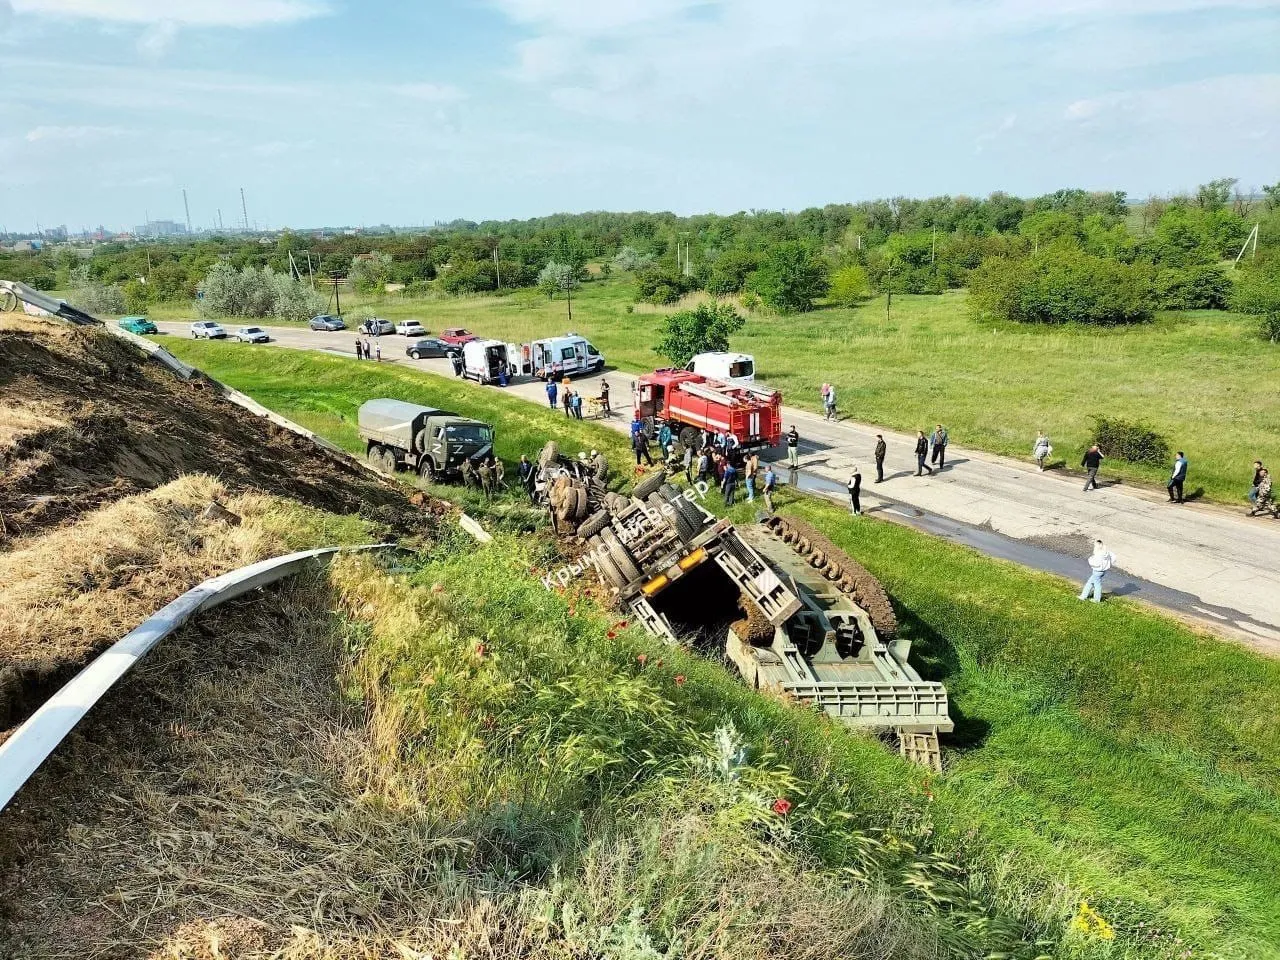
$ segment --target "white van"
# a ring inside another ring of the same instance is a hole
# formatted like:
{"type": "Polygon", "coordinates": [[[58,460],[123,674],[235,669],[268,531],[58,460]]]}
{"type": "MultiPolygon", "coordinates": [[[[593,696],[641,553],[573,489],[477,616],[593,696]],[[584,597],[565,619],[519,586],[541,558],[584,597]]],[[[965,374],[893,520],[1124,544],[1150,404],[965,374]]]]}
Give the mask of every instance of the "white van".
{"type": "Polygon", "coordinates": [[[463,376],[483,384],[499,382],[501,369],[506,367],[508,381],[515,376],[516,368],[510,357],[510,345],[500,341],[491,339],[481,340],[477,339],[462,344],[463,376]]]}
{"type": "Polygon", "coordinates": [[[754,357],[746,354],[717,351],[695,355],[685,369],[713,379],[742,384],[749,384],[755,381],[754,357]]]}
{"type": "Polygon", "coordinates": [[[592,344],[583,337],[571,333],[564,336],[533,341],[530,345],[529,374],[535,377],[548,380],[604,370],[605,358],[592,344]]]}

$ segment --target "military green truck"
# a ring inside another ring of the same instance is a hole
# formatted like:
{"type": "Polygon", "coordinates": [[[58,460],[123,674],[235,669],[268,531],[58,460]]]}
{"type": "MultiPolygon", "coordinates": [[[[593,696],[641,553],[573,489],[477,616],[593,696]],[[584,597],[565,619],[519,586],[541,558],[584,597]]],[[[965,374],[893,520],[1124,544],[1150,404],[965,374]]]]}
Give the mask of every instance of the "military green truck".
{"type": "Polygon", "coordinates": [[[456,478],[461,474],[463,462],[470,460],[474,464],[492,454],[494,431],[492,425],[447,411],[392,399],[373,399],[362,404],[358,412],[358,433],[366,444],[366,455],[369,461],[383,471],[412,470],[429,482],[456,478]]]}

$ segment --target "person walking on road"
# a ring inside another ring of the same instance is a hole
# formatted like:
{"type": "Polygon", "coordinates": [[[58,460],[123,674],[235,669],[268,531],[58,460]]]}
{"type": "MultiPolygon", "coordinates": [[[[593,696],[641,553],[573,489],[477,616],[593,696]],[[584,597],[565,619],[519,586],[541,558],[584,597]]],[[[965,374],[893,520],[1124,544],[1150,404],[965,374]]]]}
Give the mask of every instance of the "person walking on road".
{"type": "Polygon", "coordinates": [[[1174,462],[1170,480],[1167,486],[1169,501],[1180,504],[1184,503],[1184,485],[1188,471],[1189,463],[1183,451],[1178,451],[1174,462]]]}
{"type": "Polygon", "coordinates": [[[832,384],[825,385],[824,400],[824,420],[831,421],[837,419],[836,412],[836,387],[832,384]]]}
{"type": "Polygon", "coordinates": [[[777,481],[777,477],[772,464],[769,464],[766,468],[763,481],[763,497],[767,510],[771,513],[775,512],[772,497],[776,489],[777,481]]]}
{"type": "Polygon", "coordinates": [[[555,410],[557,406],[557,400],[558,388],[555,382],[549,380],[546,385],[545,390],[550,409],[555,410]]]}
{"type": "Polygon", "coordinates": [[[855,465],[847,484],[850,500],[851,511],[856,517],[862,514],[860,503],[860,492],[862,477],[859,467],[855,465]]]}
{"type": "Polygon", "coordinates": [[[1033,446],[1033,456],[1037,463],[1039,472],[1043,472],[1045,467],[1045,462],[1052,452],[1052,447],[1048,438],[1043,431],[1038,431],[1037,437],[1033,446]]]}
{"type": "Polygon", "coordinates": [[[886,442],[881,434],[877,434],[874,452],[874,457],[877,475],[875,482],[879,483],[884,481],[884,474],[883,469],[887,448],[886,442]]]}
{"type": "Polygon", "coordinates": [[[933,470],[926,462],[928,456],[929,442],[923,431],[918,431],[918,438],[915,447],[915,452],[917,460],[917,469],[916,476],[922,476],[922,472],[926,471],[932,476],[933,470]]]}
{"type": "Polygon", "coordinates": [[[1094,543],[1093,551],[1088,560],[1091,571],[1091,575],[1086,581],[1079,597],[1082,601],[1088,599],[1089,593],[1093,591],[1093,602],[1100,602],[1102,595],[1102,584],[1105,576],[1115,562],[1115,557],[1105,546],[1102,540],[1098,539],[1094,543]]]}
{"type": "Polygon", "coordinates": [[[744,482],[748,502],[754,502],[755,498],[755,485],[756,477],[759,467],[759,457],[754,451],[747,457],[744,468],[744,482]]]}
{"type": "Polygon", "coordinates": [[[932,453],[931,462],[936,463],[940,472],[945,468],[946,447],[949,441],[948,433],[942,424],[937,424],[931,438],[932,453]]]}
{"type": "Polygon", "coordinates": [[[1254,468],[1254,472],[1250,490],[1248,496],[1249,501],[1253,504],[1256,504],[1258,500],[1258,490],[1265,470],[1262,460],[1255,460],[1253,464],[1254,468]]]}
{"type": "Polygon", "coordinates": [[[736,492],[738,471],[730,461],[726,460],[723,477],[721,481],[721,486],[724,497],[724,502],[726,507],[730,507],[734,505],[736,492]]]}
{"type": "Polygon", "coordinates": [[[799,435],[796,427],[792,424],[786,436],[786,442],[788,454],[788,462],[791,469],[796,469],[798,466],[798,453],[799,435]]]}
{"type": "Polygon", "coordinates": [[[1087,469],[1087,478],[1083,489],[1086,493],[1091,489],[1098,489],[1097,474],[1104,456],[1099,447],[1095,442],[1089,449],[1082,458],[1081,465],[1087,469]]]}

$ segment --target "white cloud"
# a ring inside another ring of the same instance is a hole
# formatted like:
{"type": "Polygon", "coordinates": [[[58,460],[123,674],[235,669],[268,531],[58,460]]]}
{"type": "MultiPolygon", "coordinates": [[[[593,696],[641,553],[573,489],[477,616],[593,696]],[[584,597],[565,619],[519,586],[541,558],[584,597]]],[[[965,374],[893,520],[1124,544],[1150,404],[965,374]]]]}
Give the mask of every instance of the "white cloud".
{"type": "Polygon", "coordinates": [[[178,27],[172,20],[165,20],[148,27],[139,38],[137,44],[139,52],[144,56],[153,59],[157,59],[164,55],[172,46],[177,35],[178,27]]]}
{"type": "Polygon", "coordinates": [[[1230,75],[1146,89],[1111,92],[1097,97],[1073,101],[1065,109],[1064,118],[1081,125],[1106,125],[1118,122],[1157,125],[1173,129],[1254,129],[1258,118],[1280,116],[1280,73],[1268,74],[1230,75]]]}
{"type": "Polygon", "coordinates": [[[465,93],[459,88],[450,84],[420,83],[398,85],[391,88],[393,92],[414,99],[435,103],[443,103],[456,102],[465,98],[465,93]]]}
{"type": "Polygon", "coordinates": [[[538,27],[554,32],[589,35],[611,34],[631,29],[642,24],[660,22],[682,16],[694,8],[715,6],[720,0],[493,0],[494,4],[513,21],[538,27]]]}
{"type": "Polygon", "coordinates": [[[64,126],[43,125],[31,129],[25,136],[25,140],[32,143],[44,141],[63,142],[79,142],[104,138],[123,134],[125,131],[118,127],[86,125],[64,126]]]}
{"type": "Polygon", "coordinates": [[[177,25],[203,27],[247,27],[294,22],[320,16],[329,12],[328,4],[319,0],[9,0],[15,12],[25,14],[123,23],[150,24],[169,21],[177,25]]]}

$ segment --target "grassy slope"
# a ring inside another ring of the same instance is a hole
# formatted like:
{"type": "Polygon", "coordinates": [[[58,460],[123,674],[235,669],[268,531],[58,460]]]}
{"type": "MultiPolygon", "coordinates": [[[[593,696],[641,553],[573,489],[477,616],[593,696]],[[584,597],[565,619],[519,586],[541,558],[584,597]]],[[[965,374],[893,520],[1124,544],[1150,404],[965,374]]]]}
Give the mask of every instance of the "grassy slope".
{"type": "MultiPolygon", "coordinates": [[[[1165,313],[1154,323],[1129,330],[1045,329],[978,323],[969,317],[963,291],[938,297],[901,296],[887,322],[882,299],[856,309],[823,309],[795,318],[752,317],[732,345],[757,356],[760,376],[783,391],[788,403],[816,410],[818,385],[830,379],[840,389],[841,409],[856,420],[912,431],[944,421],[957,443],[1028,459],[1037,428],[1044,428],[1055,442],[1055,457],[1077,466],[1095,414],[1146,420],[1188,454],[1192,464],[1189,488],[1224,502],[1241,499],[1254,458],[1280,462],[1280,437],[1272,427],[1280,412],[1280,352],[1258,340],[1248,319],[1222,312],[1165,313]]],[[[507,297],[344,300],[344,309],[366,306],[389,318],[417,317],[433,330],[459,324],[505,340],[524,340],[568,329],[564,303],[523,292],[507,297]]],[[[662,314],[643,305],[626,314],[634,289],[625,277],[586,284],[575,301],[572,328],[591,338],[613,363],[628,371],[654,367],[659,360],[652,351],[662,314]]],[[[1112,463],[1107,469],[1130,478],[1163,483],[1165,470],[1112,463]]],[[[189,305],[164,306],[155,315],[190,315],[189,305]]]]}
{"type": "MultiPolygon", "coordinates": [[[[788,505],[821,525],[839,543],[883,578],[894,595],[926,672],[947,681],[960,722],[933,810],[940,829],[958,843],[973,826],[1016,863],[1063,878],[1094,894],[1113,916],[1153,919],[1229,956],[1280,956],[1280,880],[1274,867],[1280,860],[1280,718],[1270,706],[1280,685],[1280,665],[1237,648],[1198,637],[1172,622],[1120,601],[1098,607],[1078,604],[1060,580],[1019,569],[890,524],[854,518],[815,500],[788,505]]],[[[624,461],[623,439],[599,425],[574,423],[519,399],[418,372],[279,351],[268,368],[254,369],[251,357],[214,344],[174,343],[184,357],[347,446],[354,446],[353,411],[368,396],[394,395],[488,416],[499,424],[499,451],[507,458],[535,450],[548,435],[574,446],[597,446],[624,461]]],[[[881,782],[905,776],[895,767],[878,773],[881,782]]],[[[850,764],[866,767],[865,755],[851,755],[850,764]]]]}

